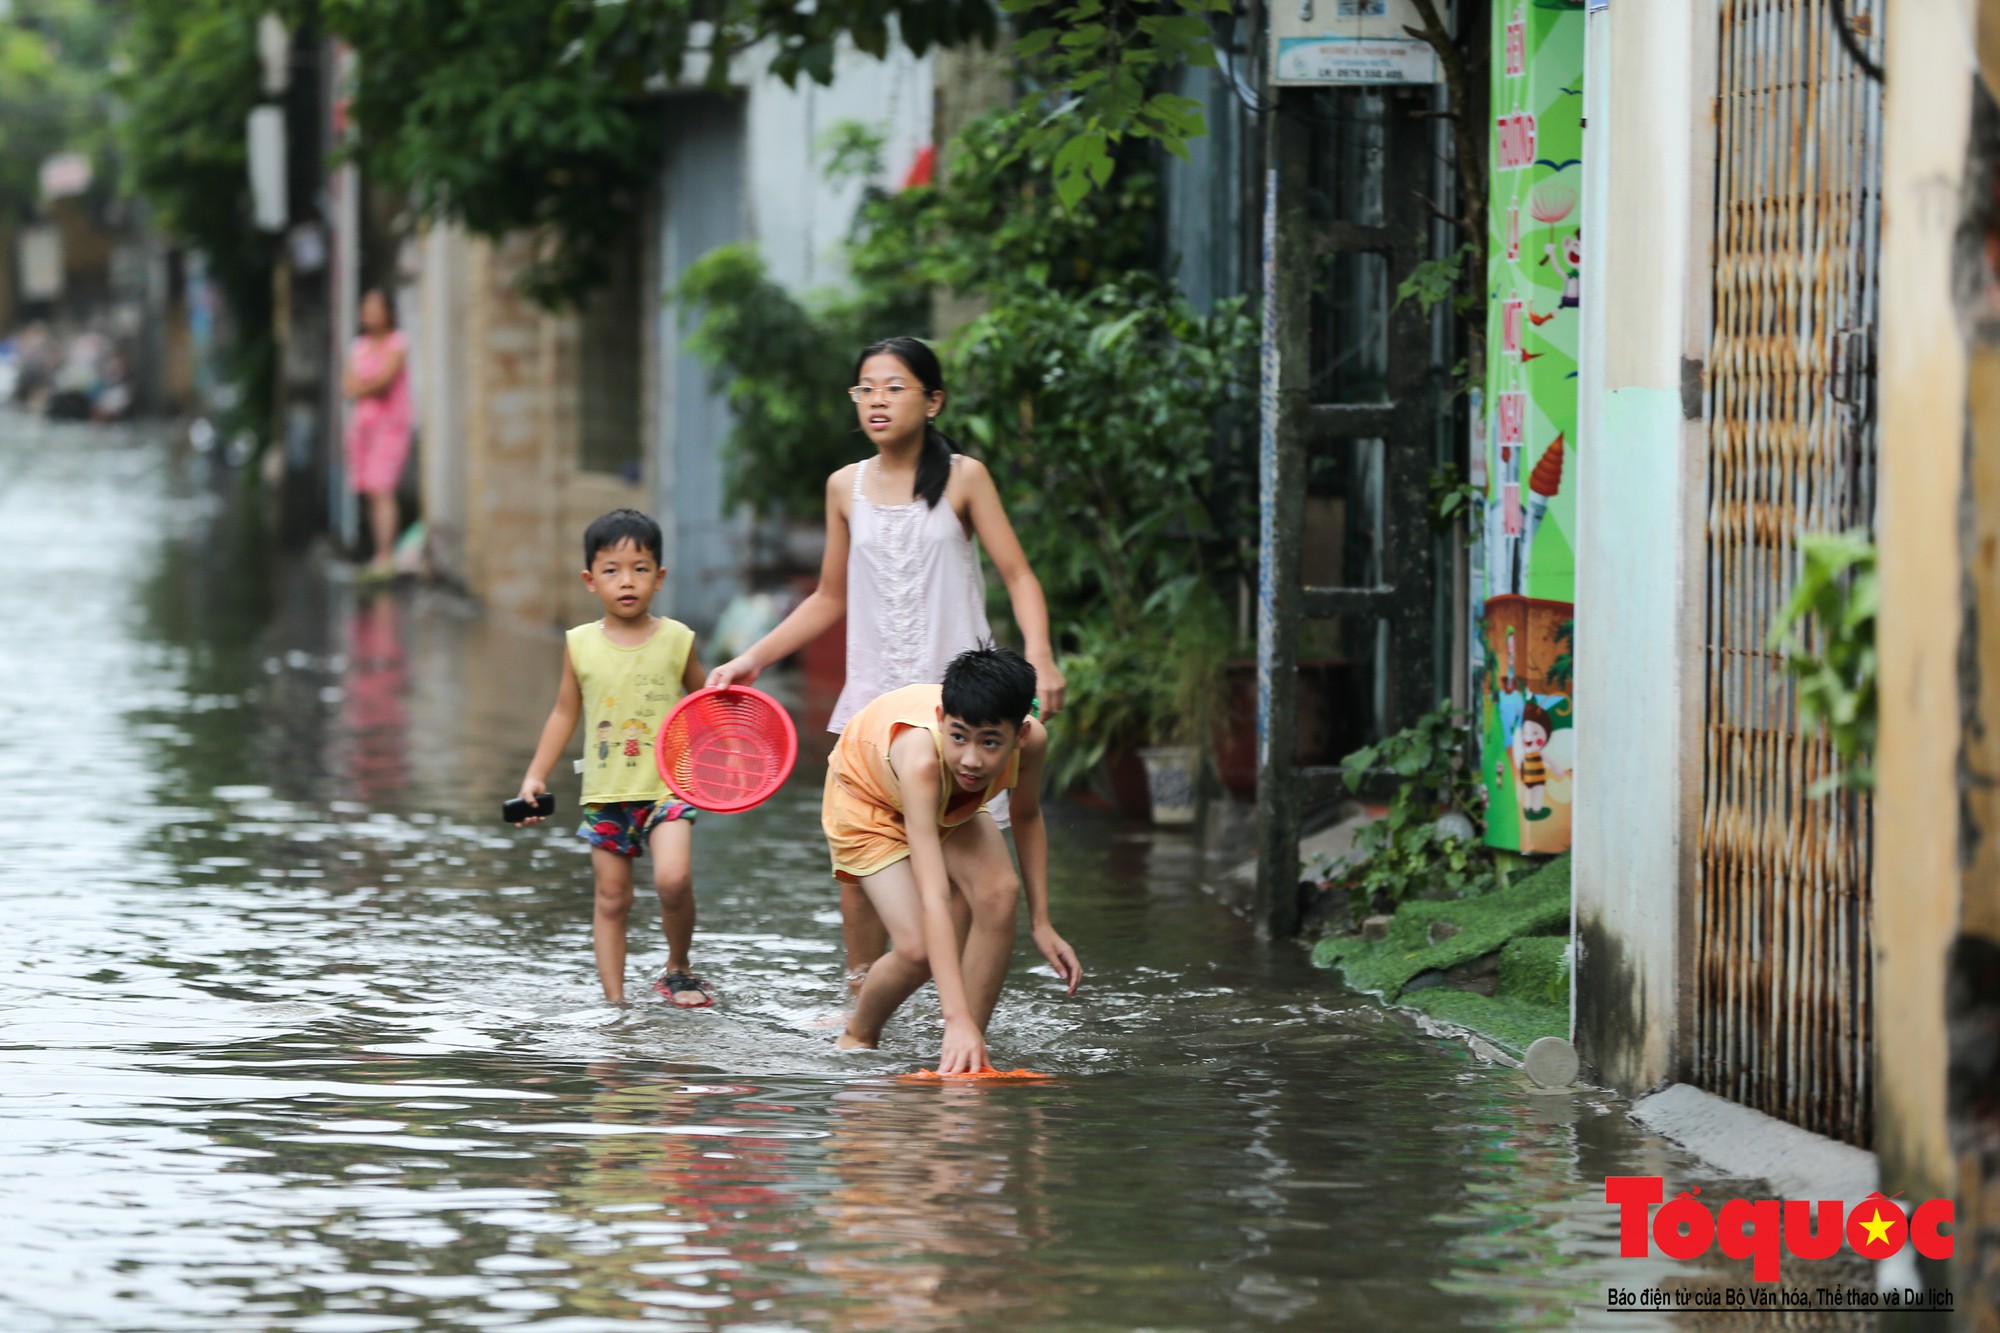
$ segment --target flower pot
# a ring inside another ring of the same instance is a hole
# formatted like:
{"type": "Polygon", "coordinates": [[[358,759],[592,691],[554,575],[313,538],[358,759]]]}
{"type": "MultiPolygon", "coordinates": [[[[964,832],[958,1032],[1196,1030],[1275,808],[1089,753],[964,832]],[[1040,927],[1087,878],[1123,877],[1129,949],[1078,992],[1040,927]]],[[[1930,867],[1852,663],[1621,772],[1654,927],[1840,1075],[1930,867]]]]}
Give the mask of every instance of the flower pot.
{"type": "Polygon", "coordinates": [[[1145,769],[1137,750],[1122,745],[1108,752],[1102,764],[1112,808],[1123,818],[1141,820],[1150,818],[1151,806],[1145,769]]]}
{"type": "MultiPolygon", "coordinates": [[[[1298,671],[1297,715],[1294,726],[1293,765],[1300,767],[1330,764],[1368,743],[1369,676],[1358,664],[1336,661],[1301,662],[1298,671]]],[[[1227,675],[1227,707],[1218,730],[1215,751],[1216,772],[1224,788],[1242,796],[1255,796],[1257,778],[1256,733],[1257,690],[1254,663],[1232,664],[1227,675]]]]}
{"type": "Polygon", "coordinates": [[[1162,825],[1189,825],[1195,821],[1201,752],[1196,747],[1176,747],[1142,748],[1139,753],[1146,773],[1153,822],[1162,825]]]}

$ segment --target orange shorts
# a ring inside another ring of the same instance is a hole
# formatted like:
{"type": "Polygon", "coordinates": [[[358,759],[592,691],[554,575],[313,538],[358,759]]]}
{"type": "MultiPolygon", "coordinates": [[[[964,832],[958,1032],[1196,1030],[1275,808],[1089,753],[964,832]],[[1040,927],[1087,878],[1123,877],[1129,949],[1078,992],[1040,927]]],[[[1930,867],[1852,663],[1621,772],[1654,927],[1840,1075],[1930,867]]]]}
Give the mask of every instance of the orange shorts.
{"type": "MultiPolygon", "coordinates": [[[[823,793],[822,827],[828,842],[834,878],[845,884],[854,884],[908,857],[910,852],[903,814],[857,798],[840,785],[830,768],[823,793]]],[[[940,828],[940,841],[946,840],[972,817],[940,828]]]]}

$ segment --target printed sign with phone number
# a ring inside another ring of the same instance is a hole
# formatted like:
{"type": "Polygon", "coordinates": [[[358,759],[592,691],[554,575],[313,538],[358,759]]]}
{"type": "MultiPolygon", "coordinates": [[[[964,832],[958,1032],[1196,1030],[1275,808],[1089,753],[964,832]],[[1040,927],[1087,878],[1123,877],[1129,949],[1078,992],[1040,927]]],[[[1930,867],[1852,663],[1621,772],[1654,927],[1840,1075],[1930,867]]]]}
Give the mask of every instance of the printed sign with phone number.
{"type": "Polygon", "coordinates": [[[1273,77],[1280,84],[1372,83],[1381,84],[1424,84],[1438,81],[1437,55],[1427,43],[1418,40],[1332,37],[1281,37],[1273,77]]]}

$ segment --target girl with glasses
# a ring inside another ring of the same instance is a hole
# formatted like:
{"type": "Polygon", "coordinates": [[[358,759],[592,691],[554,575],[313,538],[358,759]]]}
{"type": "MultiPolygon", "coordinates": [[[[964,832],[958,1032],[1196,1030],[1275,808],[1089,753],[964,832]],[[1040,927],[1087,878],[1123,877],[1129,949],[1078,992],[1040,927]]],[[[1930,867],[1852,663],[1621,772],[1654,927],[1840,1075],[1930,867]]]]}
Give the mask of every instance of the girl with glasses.
{"type": "MultiPolygon", "coordinates": [[[[875,455],[834,472],[826,486],[828,536],[818,588],[755,645],[709,674],[708,685],[747,684],[846,617],[846,679],[828,726],[839,734],[854,713],[880,695],[914,684],[936,684],[953,658],[990,640],[977,539],[1005,584],[1035,678],[1041,717],[1052,717],[1063,707],[1064,680],[1052,652],[1045,599],[985,466],[960,454],[935,423],[945,404],[942,370],[933,349],[913,337],[892,337],[863,349],[850,392],[861,432],[875,448],[875,455]]],[[[888,945],[885,929],[863,892],[843,883],[841,903],[849,985],[855,988],[888,945]]],[[[1004,792],[978,817],[1008,826],[1004,792]]]]}

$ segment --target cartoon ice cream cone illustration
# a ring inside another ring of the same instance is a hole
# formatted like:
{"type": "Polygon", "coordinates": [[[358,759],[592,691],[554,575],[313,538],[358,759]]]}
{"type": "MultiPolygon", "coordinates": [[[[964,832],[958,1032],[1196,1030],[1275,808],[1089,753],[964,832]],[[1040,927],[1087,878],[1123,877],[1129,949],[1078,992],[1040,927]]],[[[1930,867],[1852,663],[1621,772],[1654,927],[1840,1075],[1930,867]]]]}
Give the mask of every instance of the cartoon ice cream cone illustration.
{"type": "Polygon", "coordinates": [[[1534,539],[1551,501],[1560,488],[1564,458],[1564,435],[1559,433],[1532,470],[1529,481],[1530,496],[1526,511],[1522,540],[1523,566],[1531,558],[1534,539]]]}

